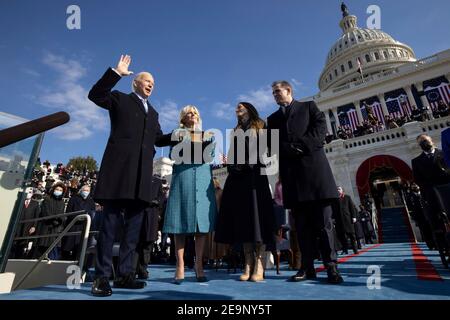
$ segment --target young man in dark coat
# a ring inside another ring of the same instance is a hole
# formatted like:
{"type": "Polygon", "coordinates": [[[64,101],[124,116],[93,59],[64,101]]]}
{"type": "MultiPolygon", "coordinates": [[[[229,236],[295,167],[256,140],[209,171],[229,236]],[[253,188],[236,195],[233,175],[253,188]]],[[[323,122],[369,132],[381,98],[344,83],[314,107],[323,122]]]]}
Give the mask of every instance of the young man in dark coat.
{"type": "MultiPolygon", "coordinates": [[[[40,207],[38,201],[33,200],[33,191],[31,187],[26,190],[26,199],[23,205],[21,219],[21,221],[27,220],[34,219],[38,218],[40,214],[40,207]]],[[[31,258],[31,254],[28,249],[29,242],[33,242],[33,250],[35,245],[36,241],[30,240],[20,240],[15,242],[14,248],[15,249],[11,251],[14,252],[13,258],[22,259],[31,258]]],[[[32,236],[36,234],[36,230],[37,222],[20,223],[17,228],[16,237],[23,237],[32,236]]]]}
{"type": "Polygon", "coordinates": [[[99,81],[93,86],[89,93],[89,99],[102,108],[108,110],[111,123],[111,131],[101,165],[95,190],[94,199],[104,207],[102,223],[97,245],[96,277],[92,289],[92,294],[96,296],[108,296],[112,294],[108,280],[111,275],[112,251],[117,226],[121,224],[122,212],[125,220],[124,235],[121,242],[119,257],[118,276],[113,285],[119,288],[138,289],[143,288],[146,283],[135,280],[133,258],[139,237],[144,211],[151,201],[151,191],[153,160],[155,152],[155,146],[162,137],[162,133],[158,120],[158,114],[147,100],[153,90],[155,80],[149,72],[140,72],[133,80],[133,93],[127,94],[117,91],[111,91],[121,78],[133,74],[128,69],[131,62],[131,56],[121,56],[116,69],[109,68],[99,81]]]}
{"type": "Polygon", "coordinates": [[[279,152],[278,156],[281,181],[283,182],[283,196],[285,209],[292,209],[298,235],[298,241],[302,255],[302,266],[298,273],[291,278],[292,281],[301,281],[316,278],[314,266],[316,239],[320,237],[320,249],[323,261],[327,269],[329,283],[337,284],[343,281],[336,267],[337,260],[334,241],[332,215],[332,202],[338,198],[335,181],[323,148],[327,131],[325,117],[313,101],[301,102],[294,100],[292,87],[287,81],[279,81],[272,84],[273,95],[280,108],[268,117],[268,130],[279,130],[279,152]]]}

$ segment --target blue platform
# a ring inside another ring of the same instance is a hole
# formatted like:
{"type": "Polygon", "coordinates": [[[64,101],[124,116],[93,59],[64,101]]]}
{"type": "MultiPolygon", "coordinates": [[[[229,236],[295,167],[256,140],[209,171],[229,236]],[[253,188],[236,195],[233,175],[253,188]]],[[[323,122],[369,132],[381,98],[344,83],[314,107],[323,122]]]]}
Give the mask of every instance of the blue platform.
{"type": "Polygon", "coordinates": [[[197,283],[193,272],[186,270],[186,280],[179,286],[171,282],[174,275],[174,266],[154,265],[149,268],[150,278],[145,289],[137,290],[113,289],[114,294],[107,298],[96,298],[90,295],[90,283],[82,284],[81,289],[69,290],[64,286],[58,285],[32,289],[16,291],[10,294],[0,295],[0,300],[20,300],[24,299],[35,300],[87,300],[148,300],[285,300],[450,300],[450,271],[442,266],[437,252],[431,252],[423,245],[419,243],[419,247],[434,267],[439,277],[438,281],[419,280],[417,276],[418,272],[413,257],[411,243],[398,243],[375,246],[366,246],[367,251],[357,256],[339,256],[345,260],[339,266],[345,282],[340,286],[326,284],[326,271],[320,272],[317,281],[309,281],[298,283],[287,282],[288,277],[294,273],[288,270],[286,265],[282,266],[281,275],[276,275],[276,270],[266,270],[266,280],[260,283],[244,282],[238,281],[239,274],[228,273],[224,270],[205,270],[210,281],[206,283],[197,283]],[[371,274],[367,273],[368,266],[379,266],[381,273],[381,289],[371,289],[367,287],[368,278],[371,274]]]}

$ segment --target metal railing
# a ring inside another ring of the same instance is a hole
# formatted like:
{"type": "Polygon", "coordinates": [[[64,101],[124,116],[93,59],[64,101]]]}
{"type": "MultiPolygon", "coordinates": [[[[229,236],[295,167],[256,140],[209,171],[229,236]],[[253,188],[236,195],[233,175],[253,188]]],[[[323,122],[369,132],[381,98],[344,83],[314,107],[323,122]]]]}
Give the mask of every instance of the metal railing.
{"type": "Polygon", "coordinates": [[[14,240],[21,240],[32,239],[45,238],[57,236],[57,237],[47,249],[37,260],[34,264],[32,268],[20,279],[14,287],[13,290],[16,290],[29,276],[36,268],[40,263],[43,259],[50,261],[48,255],[61,240],[65,236],[69,236],[69,231],[78,221],[85,220],[85,223],[83,231],[75,232],[71,232],[70,235],[76,235],[82,234],[82,243],[78,263],[80,270],[83,270],[84,258],[86,254],[89,235],[94,232],[90,232],[91,220],[90,215],[86,213],[82,213],[83,211],[74,212],[33,219],[28,219],[19,222],[24,223],[47,220],[55,219],[55,218],[71,216],[76,215],[72,221],[67,225],[63,231],[58,234],[42,235],[23,237],[18,237],[14,240]]]}

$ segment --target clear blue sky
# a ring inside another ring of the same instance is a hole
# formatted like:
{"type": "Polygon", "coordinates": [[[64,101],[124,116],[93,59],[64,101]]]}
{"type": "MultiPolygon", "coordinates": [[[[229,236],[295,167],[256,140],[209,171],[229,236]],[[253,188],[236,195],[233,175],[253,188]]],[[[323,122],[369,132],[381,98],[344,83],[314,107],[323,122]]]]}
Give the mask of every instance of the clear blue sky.
{"type": "MultiPolygon", "coordinates": [[[[65,163],[71,156],[92,155],[100,162],[109,133],[109,121],[107,113],[87,100],[87,92],[109,66],[114,66],[122,53],[130,54],[133,60],[130,69],[136,72],[146,70],[152,72],[156,81],[156,87],[150,101],[160,113],[160,122],[166,132],[176,127],[179,109],[186,104],[193,104],[199,107],[205,128],[217,128],[223,130],[235,126],[234,109],[238,100],[246,100],[254,103],[264,117],[276,110],[268,86],[273,80],[286,79],[295,83],[295,96],[299,98],[317,93],[317,81],[329,49],[342,34],[338,24],[341,18],[340,1],[323,0],[311,1],[289,0],[188,0],[108,1],[104,0],[46,1],[0,1],[0,52],[2,76],[0,80],[0,110],[29,119],[33,119],[61,110],[68,111],[72,119],[70,123],[47,134],[41,152],[41,160],[47,159],[54,163],[61,161],[65,163]],[[68,30],[66,26],[66,9],[71,3],[81,7],[81,30],[68,30]]],[[[369,1],[363,0],[349,0],[345,2],[351,13],[358,16],[359,26],[365,26],[367,17],[366,8],[373,3],[381,7],[381,28],[399,41],[411,46],[419,59],[450,48],[450,0],[369,1]]],[[[129,92],[132,78],[125,78],[116,86],[118,90],[129,92]]]]}

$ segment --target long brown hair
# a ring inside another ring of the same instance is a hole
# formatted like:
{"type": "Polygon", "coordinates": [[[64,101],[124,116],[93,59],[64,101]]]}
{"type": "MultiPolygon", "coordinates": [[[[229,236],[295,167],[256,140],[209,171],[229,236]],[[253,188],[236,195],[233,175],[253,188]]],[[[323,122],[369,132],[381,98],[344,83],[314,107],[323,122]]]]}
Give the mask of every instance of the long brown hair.
{"type": "MultiPolygon", "coordinates": [[[[250,125],[249,129],[253,129],[257,132],[265,127],[265,123],[259,116],[259,114],[255,107],[251,104],[247,102],[239,102],[237,106],[241,105],[248,111],[249,117],[250,125]]],[[[235,130],[238,129],[242,129],[238,123],[235,128],[235,130]]]]}

